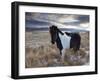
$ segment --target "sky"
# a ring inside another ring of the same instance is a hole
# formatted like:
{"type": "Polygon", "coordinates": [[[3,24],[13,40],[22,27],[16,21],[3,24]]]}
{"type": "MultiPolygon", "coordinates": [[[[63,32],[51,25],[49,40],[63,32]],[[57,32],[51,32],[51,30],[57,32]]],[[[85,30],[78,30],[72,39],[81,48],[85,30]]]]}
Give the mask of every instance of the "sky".
{"type": "Polygon", "coordinates": [[[61,14],[47,13],[38,13],[30,12],[26,12],[25,15],[25,24],[26,28],[47,28],[51,26],[51,25],[55,25],[59,28],[82,28],[80,29],[84,28],[82,29],[88,29],[89,27],[89,15],[84,15],[70,14],[61,14]]]}

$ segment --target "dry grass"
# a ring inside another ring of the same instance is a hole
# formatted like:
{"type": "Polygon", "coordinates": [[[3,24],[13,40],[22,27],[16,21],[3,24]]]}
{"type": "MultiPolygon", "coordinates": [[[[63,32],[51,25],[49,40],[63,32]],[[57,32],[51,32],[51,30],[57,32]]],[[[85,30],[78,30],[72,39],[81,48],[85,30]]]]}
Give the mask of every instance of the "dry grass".
{"type": "Polygon", "coordinates": [[[27,32],[26,35],[26,45],[25,52],[26,50],[25,55],[26,53],[25,58],[25,67],[27,68],[42,67],[49,67],[64,66],[69,66],[84,65],[89,64],[89,33],[80,33],[81,37],[82,37],[81,44],[81,48],[78,53],[74,53],[72,49],[70,49],[66,50],[64,63],[62,63],[61,58],[61,56],[57,47],[55,46],[57,45],[51,45],[50,41],[49,43],[50,38],[48,34],[46,33],[48,32],[44,33],[42,31],[42,35],[40,31],[40,33],[34,32],[36,34],[34,34],[31,32],[27,32]]]}
{"type": "Polygon", "coordinates": [[[33,49],[31,48],[26,48],[26,52],[27,50],[26,55],[26,67],[37,67],[50,66],[51,63],[54,64],[53,62],[57,60],[58,60],[58,57],[60,60],[60,56],[58,51],[60,51],[54,47],[56,46],[49,45],[47,46],[42,46],[38,48],[33,49]]]}

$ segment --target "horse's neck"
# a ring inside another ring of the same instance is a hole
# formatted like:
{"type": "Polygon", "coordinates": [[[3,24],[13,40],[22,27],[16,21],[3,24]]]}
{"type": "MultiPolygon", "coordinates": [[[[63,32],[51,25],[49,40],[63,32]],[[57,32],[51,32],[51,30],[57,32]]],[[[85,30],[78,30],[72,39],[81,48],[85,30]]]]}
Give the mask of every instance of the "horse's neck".
{"type": "Polygon", "coordinates": [[[56,42],[57,46],[61,51],[63,48],[59,35],[59,33],[57,34],[58,36],[56,42]]]}

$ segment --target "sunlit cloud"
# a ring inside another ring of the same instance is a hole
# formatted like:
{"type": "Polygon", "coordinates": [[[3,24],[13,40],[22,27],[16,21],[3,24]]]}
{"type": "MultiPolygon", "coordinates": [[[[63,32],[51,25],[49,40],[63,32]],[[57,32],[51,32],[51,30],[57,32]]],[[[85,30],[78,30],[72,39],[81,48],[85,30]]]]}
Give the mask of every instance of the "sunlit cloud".
{"type": "Polygon", "coordinates": [[[89,27],[89,23],[81,23],[80,26],[85,28],[89,27]]]}
{"type": "Polygon", "coordinates": [[[82,28],[87,29],[89,28],[89,16],[87,15],[82,15],[68,14],[59,14],[45,13],[36,13],[26,12],[26,16],[25,14],[26,18],[25,16],[26,21],[25,19],[26,23],[26,27],[30,27],[33,28],[31,27],[36,28],[41,28],[45,27],[43,28],[47,27],[47,28],[52,25],[55,25],[60,28],[76,28],[80,29],[78,28],[84,29],[82,28]]]}

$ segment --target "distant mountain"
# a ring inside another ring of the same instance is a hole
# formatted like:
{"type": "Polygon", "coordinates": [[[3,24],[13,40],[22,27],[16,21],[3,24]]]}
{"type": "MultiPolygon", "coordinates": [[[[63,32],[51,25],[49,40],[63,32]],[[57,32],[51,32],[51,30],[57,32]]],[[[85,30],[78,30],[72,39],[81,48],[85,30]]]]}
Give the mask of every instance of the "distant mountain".
{"type": "Polygon", "coordinates": [[[28,27],[27,26],[26,31],[40,31],[38,30],[43,31],[48,31],[50,29],[48,28],[32,28],[28,27]]]}

